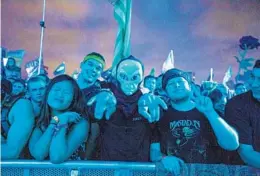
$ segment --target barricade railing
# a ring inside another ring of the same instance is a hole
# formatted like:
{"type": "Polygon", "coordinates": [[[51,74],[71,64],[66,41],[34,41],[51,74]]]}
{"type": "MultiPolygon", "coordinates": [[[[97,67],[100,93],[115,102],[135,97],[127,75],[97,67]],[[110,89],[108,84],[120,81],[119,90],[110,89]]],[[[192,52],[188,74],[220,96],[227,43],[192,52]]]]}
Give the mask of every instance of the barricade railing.
{"type": "MultiPolygon", "coordinates": [[[[46,161],[42,162],[38,162],[34,160],[16,160],[14,161],[1,161],[1,176],[155,176],[172,175],[165,171],[160,163],[155,164],[153,163],[126,162],[117,162],[95,161],[71,161],[60,164],[53,164],[46,161]]],[[[260,169],[244,166],[219,165],[205,164],[186,164],[183,170],[181,175],[186,176],[260,176],[260,169]]]]}

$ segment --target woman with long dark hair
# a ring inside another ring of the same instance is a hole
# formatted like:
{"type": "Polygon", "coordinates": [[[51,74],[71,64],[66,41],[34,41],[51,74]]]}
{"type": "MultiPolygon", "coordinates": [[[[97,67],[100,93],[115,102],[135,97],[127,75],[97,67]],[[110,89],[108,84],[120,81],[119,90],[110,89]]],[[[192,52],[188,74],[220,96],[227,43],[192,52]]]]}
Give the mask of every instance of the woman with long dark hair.
{"type": "Polygon", "coordinates": [[[69,76],[65,75],[60,75],[51,80],[46,90],[46,93],[42,105],[40,114],[30,140],[29,147],[32,156],[37,160],[43,160],[49,157],[50,161],[54,163],[60,163],[65,161],[69,159],[76,160],[84,158],[85,157],[80,154],[84,153],[84,144],[88,137],[89,125],[85,109],[85,105],[82,94],[77,84],[74,79],[69,76]]]}

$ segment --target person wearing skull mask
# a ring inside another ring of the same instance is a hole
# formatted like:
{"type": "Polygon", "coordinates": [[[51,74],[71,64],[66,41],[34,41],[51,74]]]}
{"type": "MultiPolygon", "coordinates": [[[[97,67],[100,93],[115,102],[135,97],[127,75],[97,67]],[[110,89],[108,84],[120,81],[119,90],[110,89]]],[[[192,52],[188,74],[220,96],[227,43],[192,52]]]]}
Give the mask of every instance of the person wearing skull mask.
{"type": "MultiPolygon", "coordinates": [[[[91,105],[96,104],[95,107],[94,117],[97,119],[102,119],[104,112],[107,120],[100,120],[99,122],[101,130],[100,136],[101,140],[101,153],[100,160],[133,161],[149,161],[149,152],[152,128],[150,123],[153,119],[149,116],[155,117],[155,115],[150,115],[148,112],[144,113],[143,107],[138,104],[140,99],[149,106],[146,96],[144,98],[140,89],[140,85],[143,80],[144,74],[144,67],[140,60],[130,55],[129,57],[121,60],[116,67],[116,81],[104,85],[101,87],[110,89],[102,92],[98,95],[91,98],[88,104],[91,105]],[[109,103],[112,97],[114,97],[113,103],[109,103]],[[97,109],[101,109],[101,111],[97,111],[97,109]],[[110,98],[107,98],[109,94],[110,98]]],[[[160,100],[156,99],[163,108],[166,108],[160,100]]]]}

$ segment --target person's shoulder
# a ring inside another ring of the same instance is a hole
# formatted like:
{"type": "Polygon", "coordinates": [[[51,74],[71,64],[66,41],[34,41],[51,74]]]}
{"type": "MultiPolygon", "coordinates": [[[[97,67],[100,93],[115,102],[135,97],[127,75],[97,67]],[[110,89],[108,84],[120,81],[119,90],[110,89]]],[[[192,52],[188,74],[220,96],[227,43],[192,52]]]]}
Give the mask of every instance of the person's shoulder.
{"type": "Polygon", "coordinates": [[[28,119],[31,123],[34,119],[34,116],[32,103],[27,99],[22,98],[18,100],[17,100],[11,108],[10,112],[11,116],[13,116],[16,120],[19,119],[18,121],[22,120],[23,121],[28,121],[28,119]],[[20,117],[23,116],[23,118],[20,117]]]}
{"type": "Polygon", "coordinates": [[[162,119],[164,116],[164,118],[167,117],[172,117],[176,115],[179,111],[172,107],[171,104],[167,104],[167,108],[168,106],[167,110],[161,110],[162,115],[162,119]]]}
{"type": "Polygon", "coordinates": [[[22,111],[27,112],[32,111],[33,113],[33,108],[32,104],[30,100],[23,98],[21,98],[17,100],[13,105],[11,111],[14,112],[12,111],[18,112],[18,113],[22,111]]]}
{"type": "Polygon", "coordinates": [[[32,107],[31,101],[29,99],[22,97],[24,98],[20,98],[19,101],[18,99],[14,105],[14,106],[18,106],[21,107],[19,106],[24,107],[32,107]]]}
{"type": "Polygon", "coordinates": [[[242,94],[238,95],[237,95],[231,98],[228,102],[229,106],[231,103],[232,107],[234,105],[244,105],[249,103],[252,99],[252,95],[251,91],[249,91],[242,94]]]}

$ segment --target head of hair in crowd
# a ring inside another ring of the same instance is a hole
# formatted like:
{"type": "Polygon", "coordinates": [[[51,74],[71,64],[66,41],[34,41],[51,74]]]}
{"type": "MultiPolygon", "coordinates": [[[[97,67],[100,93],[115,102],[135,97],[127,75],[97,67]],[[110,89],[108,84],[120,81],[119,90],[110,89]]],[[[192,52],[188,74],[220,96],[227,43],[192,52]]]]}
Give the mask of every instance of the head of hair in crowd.
{"type": "Polygon", "coordinates": [[[6,96],[11,95],[12,89],[12,83],[6,79],[2,79],[1,82],[1,101],[3,101],[6,96]]]}
{"type": "Polygon", "coordinates": [[[144,87],[148,89],[149,89],[150,92],[154,92],[154,91],[156,88],[156,77],[152,76],[153,75],[149,75],[145,77],[144,80],[144,87]]]}
{"type": "Polygon", "coordinates": [[[243,83],[237,83],[235,86],[235,94],[238,95],[242,94],[243,93],[247,92],[247,86],[243,83]]]}
{"type": "Polygon", "coordinates": [[[32,101],[37,103],[41,103],[42,102],[44,97],[47,84],[46,81],[43,76],[37,75],[39,76],[31,77],[27,82],[27,86],[28,94],[31,100],[32,101]]]}
{"type": "Polygon", "coordinates": [[[178,69],[174,68],[169,70],[163,75],[162,82],[162,88],[164,89],[168,96],[172,101],[177,101],[175,102],[186,100],[191,98],[192,92],[191,86],[191,82],[189,79],[188,75],[184,72],[178,69]]]}
{"type": "Polygon", "coordinates": [[[256,60],[255,64],[251,73],[251,77],[249,81],[250,87],[254,98],[258,100],[259,102],[260,100],[260,59],[256,60]]]}
{"type": "Polygon", "coordinates": [[[224,94],[223,96],[223,92],[222,92],[218,89],[214,89],[209,95],[209,97],[212,101],[214,108],[218,113],[220,113],[221,116],[225,115],[224,114],[225,107],[227,102],[227,98],[224,94]]]}
{"type": "Polygon", "coordinates": [[[229,95],[229,90],[227,86],[223,84],[217,84],[217,86],[218,87],[214,88],[220,90],[223,95],[223,96],[228,97],[229,95]]]}
{"type": "Polygon", "coordinates": [[[40,74],[36,76],[39,77],[40,77],[44,79],[47,85],[50,81],[50,77],[49,79],[48,75],[44,74],[40,74]]]}
{"type": "Polygon", "coordinates": [[[12,79],[20,79],[21,77],[21,68],[17,67],[13,67],[15,68],[12,68],[5,70],[5,75],[6,79],[10,80],[10,79],[14,78],[12,79]]]}
{"type": "Polygon", "coordinates": [[[65,75],[60,75],[52,79],[48,85],[46,89],[46,91],[42,104],[41,110],[38,121],[37,122],[37,126],[38,126],[42,125],[46,127],[50,122],[51,118],[55,112],[62,113],[69,111],[71,111],[76,112],[80,114],[84,117],[86,117],[85,104],[82,93],[78,85],[75,80],[71,77],[67,75],[63,74],[65,75]]]}
{"type": "Polygon", "coordinates": [[[7,61],[6,66],[7,69],[11,69],[16,67],[16,60],[14,58],[10,57],[9,57],[7,61]]]}
{"type": "Polygon", "coordinates": [[[16,79],[11,77],[9,78],[5,78],[9,80],[7,81],[11,81],[9,82],[13,83],[17,80],[16,79]]]}
{"type": "Polygon", "coordinates": [[[12,95],[21,95],[25,93],[26,89],[26,85],[24,80],[22,79],[15,79],[13,83],[12,81],[12,95]]]}
{"type": "Polygon", "coordinates": [[[123,93],[128,96],[132,95],[139,90],[141,82],[143,81],[144,73],[144,66],[142,62],[138,59],[131,55],[131,56],[128,57],[121,60],[120,61],[117,65],[116,70],[116,78],[118,85],[123,93]]]}
{"type": "Polygon", "coordinates": [[[100,77],[102,72],[105,67],[105,61],[104,57],[100,54],[95,52],[92,52],[84,57],[83,61],[82,61],[80,66],[81,68],[81,72],[80,74],[81,76],[86,82],[93,83],[100,77]]]}

